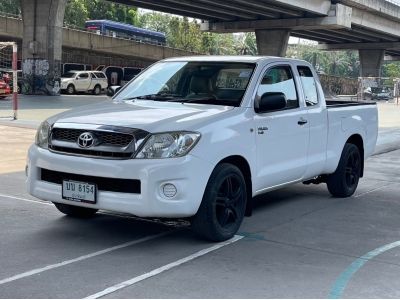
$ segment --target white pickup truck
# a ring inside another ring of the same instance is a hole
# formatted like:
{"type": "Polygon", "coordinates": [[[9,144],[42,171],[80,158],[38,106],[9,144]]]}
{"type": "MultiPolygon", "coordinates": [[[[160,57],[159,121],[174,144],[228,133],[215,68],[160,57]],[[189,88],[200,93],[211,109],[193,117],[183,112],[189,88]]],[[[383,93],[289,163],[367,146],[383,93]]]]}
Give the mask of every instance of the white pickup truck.
{"type": "Polygon", "coordinates": [[[96,71],[71,71],[66,73],[61,76],[61,91],[70,94],[74,94],[77,92],[91,92],[95,95],[98,95],[108,87],[108,81],[106,76],[104,72],[96,71]]]}
{"type": "Polygon", "coordinates": [[[152,65],[125,86],[110,101],[61,113],[43,122],[38,130],[35,144],[28,150],[27,183],[29,193],[35,197],[53,202],[60,211],[70,216],[87,217],[94,215],[98,209],[127,213],[142,217],[173,218],[184,218],[190,221],[194,232],[210,240],[219,241],[231,238],[238,230],[245,215],[251,215],[253,196],[299,182],[312,183],[326,183],[329,191],[334,197],[350,197],[355,191],[364,168],[364,160],[374,152],[378,131],[377,106],[373,103],[326,101],[317,74],[306,61],[273,57],[244,57],[198,56],[166,59],[152,65]]]}

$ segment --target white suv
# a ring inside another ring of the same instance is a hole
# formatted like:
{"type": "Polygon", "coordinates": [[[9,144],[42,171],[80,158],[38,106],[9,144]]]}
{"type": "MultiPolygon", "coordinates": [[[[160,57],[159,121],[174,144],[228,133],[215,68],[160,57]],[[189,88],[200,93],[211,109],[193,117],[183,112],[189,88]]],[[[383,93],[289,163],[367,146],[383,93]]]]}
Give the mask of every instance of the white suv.
{"type": "Polygon", "coordinates": [[[96,95],[98,95],[108,87],[108,81],[106,76],[104,72],[96,71],[71,71],[66,73],[61,76],[61,91],[65,92],[68,94],[74,94],[77,92],[91,92],[96,95]]]}

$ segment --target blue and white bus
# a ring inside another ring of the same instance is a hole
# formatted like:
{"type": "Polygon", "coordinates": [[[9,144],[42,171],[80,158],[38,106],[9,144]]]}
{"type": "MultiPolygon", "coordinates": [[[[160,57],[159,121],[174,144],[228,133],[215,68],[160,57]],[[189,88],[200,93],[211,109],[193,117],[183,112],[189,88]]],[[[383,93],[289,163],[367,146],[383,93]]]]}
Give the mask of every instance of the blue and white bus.
{"type": "Polygon", "coordinates": [[[165,34],[160,32],[139,28],[132,25],[127,24],[108,20],[90,20],[85,22],[85,27],[87,30],[94,31],[98,34],[115,37],[133,40],[146,43],[150,43],[160,45],[166,45],[166,39],[165,34]]]}

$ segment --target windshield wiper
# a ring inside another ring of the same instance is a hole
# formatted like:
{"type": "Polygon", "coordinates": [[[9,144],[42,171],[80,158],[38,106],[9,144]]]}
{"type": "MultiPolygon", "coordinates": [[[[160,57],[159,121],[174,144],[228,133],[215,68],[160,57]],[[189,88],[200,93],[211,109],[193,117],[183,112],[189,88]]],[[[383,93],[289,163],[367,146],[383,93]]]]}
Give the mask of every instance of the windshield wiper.
{"type": "Polygon", "coordinates": [[[218,100],[214,97],[203,97],[205,98],[200,98],[184,99],[185,98],[179,99],[173,99],[167,101],[169,102],[176,102],[187,103],[191,103],[207,101],[213,101],[218,100]]]}
{"type": "Polygon", "coordinates": [[[156,93],[158,94],[151,94],[139,96],[131,97],[122,99],[123,101],[130,100],[140,99],[141,100],[145,100],[164,101],[169,101],[177,98],[182,96],[178,94],[160,93],[156,93]]]}

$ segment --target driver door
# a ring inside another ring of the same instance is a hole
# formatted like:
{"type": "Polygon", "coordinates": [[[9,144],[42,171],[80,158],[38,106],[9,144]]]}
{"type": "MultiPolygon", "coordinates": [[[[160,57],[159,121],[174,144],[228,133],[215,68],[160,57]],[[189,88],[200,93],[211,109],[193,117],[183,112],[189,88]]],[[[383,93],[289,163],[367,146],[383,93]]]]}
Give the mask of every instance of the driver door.
{"type": "Polygon", "coordinates": [[[259,100],[264,93],[283,93],[286,98],[286,107],[282,109],[271,111],[265,111],[256,113],[254,118],[256,134],[257,158],[257,177],[256,190],[259,191],[299,180],[304,176],[307,166],[307,154],[309,139],[309,128],[307,120],[307,111],[300,99],[297,89],[292,66],[287,64],[278,64],[269,67],[265,70],[259,83],[256,96],[259,100]]]}
{"type": "Polygon", "coordinates": [[[79,91],[87,91],[89,88],[91,80],[89,74],[86,72],[85,72],[77,75],[76,80],[76,89],[79,91]]]}

